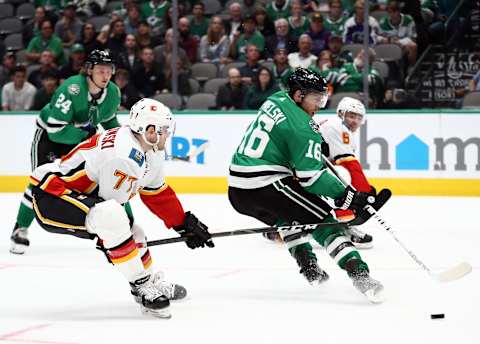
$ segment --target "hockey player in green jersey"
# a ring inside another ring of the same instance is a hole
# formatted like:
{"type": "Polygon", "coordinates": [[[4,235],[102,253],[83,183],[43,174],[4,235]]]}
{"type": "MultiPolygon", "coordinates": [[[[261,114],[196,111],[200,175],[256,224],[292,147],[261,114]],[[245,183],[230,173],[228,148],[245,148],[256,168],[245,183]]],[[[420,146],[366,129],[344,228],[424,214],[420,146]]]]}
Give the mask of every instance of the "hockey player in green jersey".
{"type": "MultiPolygon", "coordinates": [[[[332,198],[338,208],[349,209],[361,213],[364,207],[374,201],[374,197],[367,193],[359,192],[350,187],[345,187],[335,176],[328,172],[322,158],[322,138],[319,132],[319,128],[312,117],[318,110],[324,107],[328,98],[325,80],[314,71],[299,68],[289,77],[289,91],[280,91],[269,97],[262,105],[255,120],[249,126],[231,161],[228,193],[231,204],[238,212],[255,218],[269,225],[277,225],[306,224],[324,222],[335,222],[330,205],[320,197],[332,198]]],[[[369,276],[369,269],[352,243],[345,235],[342,226],[331,226],[313,231],[312,236],[328,253],[342,269],[346,270],[355,287],[373,302],[380,302],[383,285],[369,276]]],[[[300,273],[313,285],[325,282],[330,276],[318,266],[316,257],[307,238],[300,230],[280,231],[281,237],[300,268],[300,273]]]]}
{"type": "MultiPolygon", "coordinates": [[[[114,61],[108,51],[94,50],[89,55],[85,63],[84,71],[80,74],[69,78],[56,90],[49,103],[41,110],[37,120],[37,127],[31,147],[31,160],[32,170],[41,165],[59,158],[85,139],[95,134],[98,123],[106,130],[120,125],[116,117],[116,113],[120,103],[120,92],[117,86],[110,80],[115,71],[114,61]]],[[[13,232],[11,238],[12,244],[10,252],[23,255],[29,243],[27,230],[34,218],[32,207],[31,184],[25,191],[20,206],[13,232]]]]}

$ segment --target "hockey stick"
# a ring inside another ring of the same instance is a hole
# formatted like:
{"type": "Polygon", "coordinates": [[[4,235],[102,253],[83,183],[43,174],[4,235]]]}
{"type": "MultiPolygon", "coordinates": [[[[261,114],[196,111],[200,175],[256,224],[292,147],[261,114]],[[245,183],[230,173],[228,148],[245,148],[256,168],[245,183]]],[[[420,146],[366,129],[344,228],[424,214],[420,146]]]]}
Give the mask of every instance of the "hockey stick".
{"type": "Polygon", "coordinates": [[[189,154],[183,157],[179,156],[171,156],[171,160],[179,160],[187,162],[190,162],[200,154],[204,152],[209,146],[209,142],[208,141],[204,143],[197,147],[195,147],[191,150],[190,150],[189,154]]]}
{"type": "MultiPolygon", "coordinates": [[[[230,231],[213,233],[211,234],[212,238],[220,237],[233,236],[264,233],[275,232],[285,230],[291,230],[293,229],[300,230],[306,235],[311,233],[317,229],[322,228],[336,226],[348,226],[350,222],[327,222],[325,223],[308,224],[298,225],[290,225],[275,227],[274,226],[268,227],[253,228],[245,229],[241,229],[230,231]]],[[[153,246],[174,243],[182,242],[186,241],[186,237],[177,237],[173,238],[170,238],[150,241],[146,242],[148,247],[153,246]]]]}
{"type": "MultiPolygon", "coordinates": [[[[441,282],[453,281],[461,278],[472,271],[472,267],[469,263],[465,262],[460,263],[453,267],[440,273],[435,273],[412,252],[398,237],[392,228],[378,215],[376,210],[370,205],[368,205],[363,208],[380,224],[382,228],[386,230],[393,238],[415,262],[433,278],[441,282]]],[[[344,186],[349,186],[354,189],[353,186],[349,185],[338,173],[332,163],[322,154],[322,157],[327,166],[337,178],[341,181],[344,186]]]]}

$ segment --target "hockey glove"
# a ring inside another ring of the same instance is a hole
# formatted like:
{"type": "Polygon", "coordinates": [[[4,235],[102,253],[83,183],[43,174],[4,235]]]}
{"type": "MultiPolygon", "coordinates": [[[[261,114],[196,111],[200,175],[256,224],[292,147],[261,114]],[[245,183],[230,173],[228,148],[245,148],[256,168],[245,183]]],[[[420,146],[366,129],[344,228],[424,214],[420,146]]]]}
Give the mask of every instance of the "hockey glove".
{"type": "Polygon", "coordinates": [[[86,140],[90,138],[91,137],[96,134],[97,129],[96,127],[91,125],[92,124],[89,124],[84,126],[80,129],[82,129],[87,132],[87,135],[84,140],[86,140]]]}
{"type": "Polygon", "coordinates": [[[350,209],[356,211],[362,211],[365,206],[374,204],[376,199],[375,196],[369,193],[355,191],[351,186],[347,186],[343,195],[339,198],[335,199],[335,204],[338,208],[343,210],[350,209]]]}
{"type": "Polygon", "coordinates": [[[213,249],[214,244],[211,238],[211,235],[208,231],[208,227],[200,221],[199,221],[197,217],[190,212],[186,212],[184,224],[180,226],[175,226],[174,228],[181,236],[186,238],[186,244],[189,248],[194,249],[200,247],[205,247],[205,245],[213,249]]]}
{"type": "Polygon", "coordinates": [[[326,157],[329,157],[330,155],[330,150],[329,145],[326,141],[322,141],[321,146],[321,150],[322,154],[326,157]]]}

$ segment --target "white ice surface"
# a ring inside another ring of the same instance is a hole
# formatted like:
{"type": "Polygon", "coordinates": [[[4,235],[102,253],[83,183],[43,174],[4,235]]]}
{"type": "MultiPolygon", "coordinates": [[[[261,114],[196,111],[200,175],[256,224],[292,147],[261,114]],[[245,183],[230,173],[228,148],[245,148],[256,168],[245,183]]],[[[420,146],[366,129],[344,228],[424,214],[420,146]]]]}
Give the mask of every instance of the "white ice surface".
{"type": "MultiPolygon", "coordinates": [[[[480,212],[480,198],[394,197],[380,213],[392,226],[404,242],[428,265],[437,272],[466,260],[474,266],[473,272],[461,280],[443,284],[434,281],[410,259],[391,237],[372,221],[362,227],[374,236],[375,248],[361,253],[370,266],[372,275],[384,283],[387,299],[382,305],[372,305],[354,289],[347,277],[321,249],[316,249],[320,264],[332,278],[321,287],[313,288],[299,275],[296,265],[284,247],[266,242],[259,234],[217,239],[215,249],[190,250],[182,243],[150,248],[155,264],[164,270],[168,279],[184,284],[190,295],[186,301],[171,304],[172,320],[163,320],[142,316],[129,293],[129,287],[122,277],[87,240],[47,233],[34,224],[31,228],[31,247],[23,257],[8,254],[10,236],[21,194],[1,194],[0,199],[1,219],[0,262],[0,343],[76,344],[97,343],[161,344],[240,343],[366,343],[370,344],[415,343],[480,344],[479,314],[480,302],[480,230],[477,216],[480,212]],[[430,313],[446,313],[444,320],[430,320],[430,313]]],[[[182,202],[216,232],[259,226],[258,222],[235,213],[225,195],[180,195],[182,202]]],[[[137,200],[132,203],[136,219],[145,229],[151,240],[173,235],[137,200]]]]}

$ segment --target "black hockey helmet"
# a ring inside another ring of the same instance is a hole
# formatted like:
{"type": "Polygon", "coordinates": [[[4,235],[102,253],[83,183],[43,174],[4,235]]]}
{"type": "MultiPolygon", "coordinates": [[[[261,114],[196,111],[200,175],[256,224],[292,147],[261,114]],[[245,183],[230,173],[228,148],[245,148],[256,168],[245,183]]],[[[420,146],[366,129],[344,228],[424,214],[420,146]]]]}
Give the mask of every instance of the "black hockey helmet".
{"type": "Polygon", "coordinates": [[[96,65],[111,65],[113,70],[113,73],[115,73],[115,62],[113,58],[111,53],[107,50],[100,50],[96,49],[92,51],[91,51],[87,58],[85,62],[85,67],[88,68],[92,68],[96,65]]]}
{"type": "Polygon", "coordinates": [[[324,78],[317,73],[311,70],[299,67],[292,73],[288,79],[289,93],[292,97],[296,90],[300,90],[304,96],[310,92],[327,93],[328,89],[327,84],[324,78]]]}

